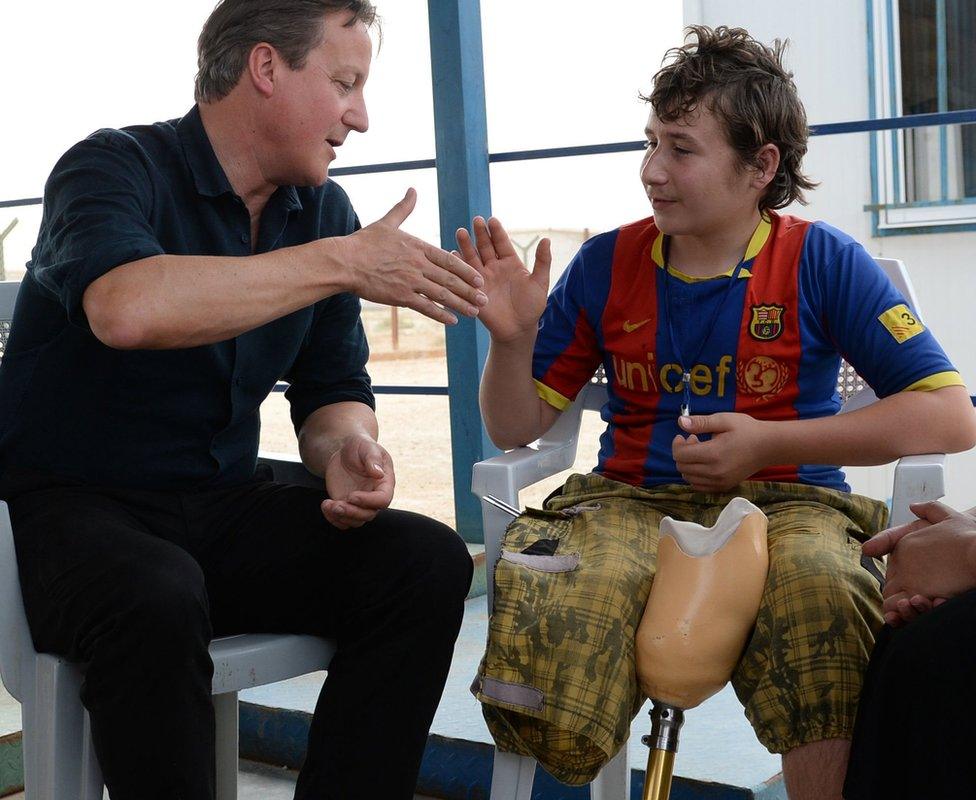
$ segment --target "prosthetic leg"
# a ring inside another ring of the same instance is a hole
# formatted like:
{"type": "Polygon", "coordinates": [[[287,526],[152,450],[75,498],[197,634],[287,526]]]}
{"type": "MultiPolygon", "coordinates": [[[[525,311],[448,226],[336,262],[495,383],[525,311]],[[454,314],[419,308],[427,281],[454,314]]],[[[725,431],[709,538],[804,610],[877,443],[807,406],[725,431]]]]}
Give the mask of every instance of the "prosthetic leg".
{"type": "Polygon", "coordinates": [[[656,575],[637,634],[637,675],[644,693],[652,699],[652,734],[642,740],[650,747],[643,800],[668,800],[675,754],[684,711],[698,705],[724,687],[741,655],[756,618],[768,568],[767,518],[756,506],[741,498],[736,498],[727,505],[712,528],[666,518],[661,522],[656,575]]]}

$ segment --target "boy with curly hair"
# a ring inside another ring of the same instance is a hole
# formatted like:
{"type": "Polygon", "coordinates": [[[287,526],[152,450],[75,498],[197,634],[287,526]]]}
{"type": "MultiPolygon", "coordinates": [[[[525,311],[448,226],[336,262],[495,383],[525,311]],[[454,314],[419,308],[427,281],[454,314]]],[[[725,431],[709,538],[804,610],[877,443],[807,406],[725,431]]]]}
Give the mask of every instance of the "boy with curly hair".
{"type": "MultiPolygon", "coordinates": [[[[742,29],[695,27],[654,78],[641,176],[654,216],[587,240],[547,298],[550,246],[542,241],[531,273],[524,268],[498,220],[474,220],[474,238],[459,230],[459,251],[485,278],[489,302],[479,314],[492,337],[481,389],[482,412],[491,438],[503,449],[526,444],[546,432],[602,364],[609,384],[599,462],[591,475],[572,477],[547,507],[556,510],[587,501],[593,528],[614,532],[629,570],[625,578],[581,571],[574,579],[590,598],[607,596],[610,588],[634,602],[610,603],[612,622],[579,613],[588,623],[559,632],[565,653],[597,640],[614,659],[594,655],[592,678],[579,680],[578,703],[603,709],[624,681],[619,717],[635,712],[631,640],[653,577],[658,525],[664,514],[710,526],[730,498],[743,495],[767,514],[770,567],[756,626],[731,681],[762,744],[782,755],[787,789],[792,800],[840,798],[858,695],[876,631],[882,624],[879,562],[861,559],[859,544],[883,527],[888,513],[882,504],[850,493],[839,465],[882,464],[908,454],[967,450],[976,440],[976,423],[963,381],[929,331],[860,244],[827,224],[776,213],[815,186],[800,170],[809,137],[805,111],[782,60],[783,44],[764,45],[742,29]],[[836,383],[841,356],[854,366],[881,399],[842,416],[836,383]],[[620,630],[621,642],[609,647],[612,627],[620,630]]],[[[501,747],[545,758],[553,737],[499,721],[504,701],[492,697],[483,679],[479,696],[501,747]]],[[[510,670],[489,651],[485,669],[494,686],[526,682],[535,652],[554,645],[534,630],[536,641],[511,639],[505,646],[529,656],[510,670]]],[[[505,602],[500,562],[495,614],[504,613],[505,602]]],[[[554,709],[552,682],[543,676],[540,689],[554,709]]],[[[603,747],[609,757],[621,738],[608,735],[603,747]]],[[[587,775],[566,770],[560,777],[577,782],[593,776],[587,775]]],[[[560,688],[576,685],[560,673],[560,688]]]]}

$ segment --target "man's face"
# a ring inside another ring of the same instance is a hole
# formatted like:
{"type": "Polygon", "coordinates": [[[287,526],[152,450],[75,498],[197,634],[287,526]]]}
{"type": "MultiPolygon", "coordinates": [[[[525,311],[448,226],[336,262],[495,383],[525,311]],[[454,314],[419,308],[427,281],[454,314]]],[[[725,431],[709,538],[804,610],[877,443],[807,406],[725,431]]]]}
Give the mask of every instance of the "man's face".
{"type": "Polygon", "coordinates": [[[738,224],[744,217],[755,213],[761,190],[752,186],[754,172],[740,165],[738,156],[727,139],[720,120],[702,103],[695,112],[672,122],[664,123],[651,111],[645,132],[649,144],[641,165],[641,179],[652,205],[656,224],[661,231],[670,235],[705,236],[719,234],[728,227],[738,224]]]}
{"type": "Polygon", "coordinates": [[[360,21],[349,27],[343,25],[349,18],[344,12],[326,15],[324,42],[309,52],[304,68],[292,70],[282,61],[276,79],[274,96],[268,119],[268,137],[273,145],[267,164],[267,179],[279,185],[319,186],[326,181],[330,164],[336,157],[335,149],[341,145],[350,131],[365,132],[369,125],[363,90],[368,76],[372,53],[372,44],[365,26],[360,21]]]}

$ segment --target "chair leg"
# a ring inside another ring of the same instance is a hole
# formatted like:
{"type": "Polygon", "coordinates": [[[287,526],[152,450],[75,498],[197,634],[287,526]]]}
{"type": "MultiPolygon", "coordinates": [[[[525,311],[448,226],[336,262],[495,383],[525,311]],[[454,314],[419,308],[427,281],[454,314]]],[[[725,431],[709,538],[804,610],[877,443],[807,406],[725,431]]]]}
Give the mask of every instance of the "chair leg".
{"type": "Polygon", "coordinates": [[[630,800],[630,770],[628,765],[626,741],[619,751],[610,762],[606,764],[591,784],[590,791],[591,800],[630,800]]]}
{"type": "Polygon", "coordinates": [[[95,752],[91,735],[91,723],[87,709],[84,714],[84,728],[81,770],[81,800],[103,800],[104,783],[100,767],[95,752]]]}
{"type": "Polygon", "coordinates": [[[216,800],[237,800],[237,789],[239,752],[239,737],[238,696],[236,691],[212,695],[215,714],[216,800]]]}
{"type": "Polygon", "coordinates": [[[33,687],[30,702],[25,702],[23,714],[25,770],[25,796],[31,800],[101,800],[103,787],[100,772],[92,750],[85,710],[80,701],[81,673],[76,667],[55,657],[41,654],[34,662],[33,687]]]}
{"type": "Polygon", "coordinates": [[[530,757],[501,751],[496,748],[493,766],[490,800],[530,800],[531,796],[536,764],[536,760],[530,757]]]}

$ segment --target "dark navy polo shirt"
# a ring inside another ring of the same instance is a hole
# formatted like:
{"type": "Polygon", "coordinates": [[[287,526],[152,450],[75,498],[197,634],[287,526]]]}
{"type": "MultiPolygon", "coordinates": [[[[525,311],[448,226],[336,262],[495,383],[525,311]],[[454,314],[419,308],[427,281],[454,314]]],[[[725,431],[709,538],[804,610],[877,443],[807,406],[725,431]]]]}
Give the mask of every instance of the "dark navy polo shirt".
{"type": "MultiPolygon", "coordinates": [[[[227,341],[185,349],[123,351],[107,347],[90,332],[81,303],[87,286],[116,266],[159,254],[250,256],[250,215],[220,167],[195,106],[183,119],[119,130],[100,130],[69,150],[57,164],[46,185],[40,233],[19,294],[10,337],[0,367],[0,466],[41,471],[100,485],[183,490],[234,485],[251,479],[255,470],[260,424],[258,408],[280,378],[291,383],[287,394],[296,431],[314,409],[343,400],[374,405],[366,364],[368,352],[357,296],[340,293],[227,341]]],[[[256,253],[352,233],[360,226],[346,194],[332,180],[320,187],[279,187],[262,212],[256,253]]]]}

